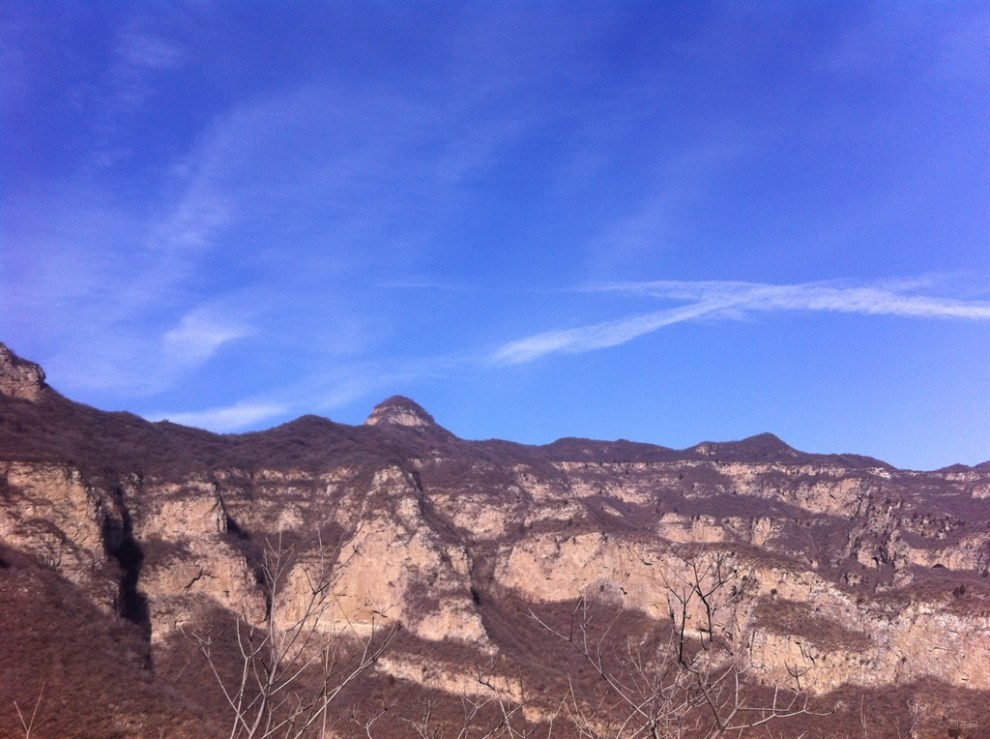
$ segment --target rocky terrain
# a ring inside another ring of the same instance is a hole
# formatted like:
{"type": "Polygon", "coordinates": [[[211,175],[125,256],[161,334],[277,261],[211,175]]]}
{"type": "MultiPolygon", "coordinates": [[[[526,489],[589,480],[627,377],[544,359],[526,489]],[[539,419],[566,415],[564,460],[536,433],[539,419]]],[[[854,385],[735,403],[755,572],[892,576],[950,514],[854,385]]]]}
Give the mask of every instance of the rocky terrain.
{"type": "Polygon", "coordinates": [[[990,463],[925,472],[899,470],[871,457],[800,453],[770,434],[676,450],[633,442],[562,439],[543,447],[457,439],[412,400],[395,396],[376,407],[361,427],[309,416],[260,433],[221,435],[75,404],[47,385],[42,370],[0,345],[0,701],[0,735],[60,737],[259,736],[285,719],[273,736],[715,736],[741,725],[731,736],[990,737],[990,463]],[[259,701],[258,671],[283,686],[259,701]],[[257,727],[248,720],[263,702],[268,712],[257,727]]]}

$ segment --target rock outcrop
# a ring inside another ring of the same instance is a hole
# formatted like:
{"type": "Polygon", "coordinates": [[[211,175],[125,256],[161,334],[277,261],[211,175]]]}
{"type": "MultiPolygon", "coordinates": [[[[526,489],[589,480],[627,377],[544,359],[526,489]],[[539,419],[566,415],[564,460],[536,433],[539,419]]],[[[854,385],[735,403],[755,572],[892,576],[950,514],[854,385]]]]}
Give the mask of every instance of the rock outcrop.
{"type": "Polygon", "coordinates": [[[391,425],[415,428],[439,429],[440,428],[432,416],[419,405],[408,398],[401,396],[393,396],[375,407],[365,422],[369,426],[386,425],[391,425]]]}
{"type": "Polygon", "coordinates": [[[40,399],[47,388],[44,371],[36,364],[20,358],[12,352],[4,345],[0,343],[0,394],[10,397],[34,402],[40,399]]]}

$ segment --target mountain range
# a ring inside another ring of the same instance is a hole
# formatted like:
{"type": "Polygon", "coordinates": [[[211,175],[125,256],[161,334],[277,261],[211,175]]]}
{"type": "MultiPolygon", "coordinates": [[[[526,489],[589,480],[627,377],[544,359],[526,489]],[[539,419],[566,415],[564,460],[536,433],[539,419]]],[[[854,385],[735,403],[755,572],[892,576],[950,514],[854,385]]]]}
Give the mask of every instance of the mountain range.
{"type": "Polygon", "coordinates": [[[901,470],[870,457],[799,452],[771,434],[677,450],[644,443],[565,438],[544,446],[460,439],[409,398],[389,397],[357,427],[310,415],[262,432],[225,435],[93,408],[68,400],[47,384],[42,368],[0,347],[0,736],[77,737],[332,736],[336,737],[631,736],[986,737],[990,728],[990,463],[928,471],[901,470]]]}

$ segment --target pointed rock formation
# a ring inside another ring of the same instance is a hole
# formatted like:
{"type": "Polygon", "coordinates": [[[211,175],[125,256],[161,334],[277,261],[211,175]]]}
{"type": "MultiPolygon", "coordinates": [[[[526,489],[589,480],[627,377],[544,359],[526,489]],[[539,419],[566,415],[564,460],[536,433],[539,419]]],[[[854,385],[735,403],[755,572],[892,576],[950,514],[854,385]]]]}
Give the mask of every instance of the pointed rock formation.
{"type": "Polygon", "coordinates": [[[406,397],[397,395],[387,399],[374,408],[365,423],[372,426],[385,425],[391,425],[415,428],[440,428],[432,416],[424,409],[414,401],[406,397]]]}
{"type": "Polygon", "coordinates": [[[45,381],[45,374],[41,367],[34,363],[21,358],[14,353],[4,344],[0,342],[0,393],[9,397],[36,402],[41,399],[45,391],[48,387],[45,381]]]}

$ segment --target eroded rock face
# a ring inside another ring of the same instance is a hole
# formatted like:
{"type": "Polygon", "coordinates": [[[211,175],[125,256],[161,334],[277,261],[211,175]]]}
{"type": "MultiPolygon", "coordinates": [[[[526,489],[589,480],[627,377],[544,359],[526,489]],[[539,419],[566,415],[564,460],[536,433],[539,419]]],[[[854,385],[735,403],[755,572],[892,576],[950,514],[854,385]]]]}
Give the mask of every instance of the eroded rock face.
{"type": "Polygon", "coordinates": [[[0,394],[13,398],[31,401],[38,401],[46,390],[45,373],[37,364],[25,360],[17,356],[4,345],[0,343],[0,394]]]}
{"type": "Polygon", "coordinates": [[[366,635],[373,629],[401,623],[419,638],[436,641],[450,639],[481,644],[486,643],[486,634],[470,597],[469,560],[465,546],[445,541],[433,531],[422,509],[421,492],[411,475],[395,467],[387,467],[374,474],[367,497],[379,500],[383,513],[358,522],[352,533],[344,536],[338,546],[326,547],[317,542],[302,553],[299,563],[293,567],[278,604],[283,620],[299,620],[310,606],[314,583],[327,578],[332,596],[328,614],[321,619],[320,628],[339,630],[347,626],[357,634],[366,635]]]}
{"type": "MultiPolygon", "coordinates": [[[[1,349],[0,366],[0,541],[26,553],[85,592],[103,611],[143,620],[154,651],[200,627],[205,614],[223,613],[255,628],[306,621],[317,631],[361,637],[400,624],[412,640],[376,668],[385,675],[453,693],[478,694],[478,666],[505,659],[491,679],[513,701],[523,693],[508,665],[526,651],[517,635],[533,628],[531,608],[565,607],[589,599],[661,624],[670,623],[672,606],[691,589],[692,567],[718,561],[724,586],[712,590],[718,630],[744,637],[750,678],[773,686],[800,674],[802,688],[819,694],[849,686],[873,688],[932,680],[961,689],[990,690],[990,470],[985,466],[924,473],[898,471],[874,459],[805,455],[770,435],[677,451],[637,444],[563,440],[547,447],[458,440],[409,399],[392,398],[375,409],[364,426],[346,427],[311,417],[265,433],[223,438],[80,408],[47,389],[40,369],[1,349]],[[25,437],[22,424],[40,420],[98,455],[99,463],[70,460],[54,432],[25,437]],[[33,401],[50,392],[41,415],[20,416],[24,399],[33,401]]],[[[685,613],[691,638],[704,639],[702,605],[695,599],[685,613]]],[[[551,708],[534,703],[534,716],[551,708]]]]}

